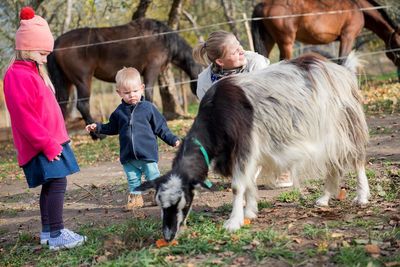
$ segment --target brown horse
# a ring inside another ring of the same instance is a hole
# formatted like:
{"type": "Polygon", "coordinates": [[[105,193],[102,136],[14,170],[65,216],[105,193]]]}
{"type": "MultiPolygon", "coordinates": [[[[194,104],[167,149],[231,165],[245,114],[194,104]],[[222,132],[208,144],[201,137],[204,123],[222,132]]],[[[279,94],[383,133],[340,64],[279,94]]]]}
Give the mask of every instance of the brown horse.
{"type": "MultiPolygon", "coordinates": [[[[353,46],[355,39],[359,34],[364,26],[372,31],[376,34],[385,42],[387,49],[392,50],[400,47],[400,40],[399,29],[382,9],[370,10],[359,10],[363,8],[369,8],[379,6],[374,0],[343,0],[339,1],[333,0],[265,0],[254,7],[253,16],[252,29],[253,39],[256,51],[268,56],[272,49],[275,43],[277,43],[280,51],[280,59],[290,59],[292,56],[292,51],[295,40],[305,43],[312,44],[327,44],[334,41],[340,41],[339,57],[342,61],[349,54],[353,46]],[[260,19],[264,17],[273,17],[268,19],[260,19]]],[[[387,55],[399,69],[400,65],[400,51],[387,52],[387,55]]]]}
{"type": "MultiPolygon", "coordinates": [[[[146,87],[145,96],[148,101],[153,101],[153,86],[162,70],[171,62],[185,72],[192,80],[196,79],[201,67],[192,59],[192,49],[183,38],[176,33],[168,33],[172,31],[166,24],[150,19],[138,19],[124,25],[112,27],[98,28],[83,28],[70,31],[62,35],[56,39],[54,52],[49,55],[48,60],[49,73],[56,89],[56,94],[64,115],[67,116],[67,105],[72,86],[76,85],[78,98],[77,107],[87,125],[93,122],[90,112],[89,100],[91,92],[91,81],[93,76],[103,81],[114,82],[117,71],[124,67],[135,67],[143,76],[146,87]]],[[[196,82],[191,81],[191,89],[195,95],[196,82]]]]}

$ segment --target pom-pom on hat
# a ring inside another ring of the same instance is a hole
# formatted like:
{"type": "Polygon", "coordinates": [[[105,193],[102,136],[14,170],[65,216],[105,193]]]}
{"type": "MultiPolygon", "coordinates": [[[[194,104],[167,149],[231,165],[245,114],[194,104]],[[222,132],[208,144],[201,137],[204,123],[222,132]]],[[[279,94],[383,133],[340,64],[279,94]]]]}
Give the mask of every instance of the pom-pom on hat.
{"type": "Polygon", "coordinates": [[[35,14],[34,10],[30,7],[23,7],[20,12],[20,26],[17,30],[15,40],[16,50],[40,51],[42,50],[52,52],[54,44],[54,39],[51,32],[47,22],[41,17],[35,14]]]}

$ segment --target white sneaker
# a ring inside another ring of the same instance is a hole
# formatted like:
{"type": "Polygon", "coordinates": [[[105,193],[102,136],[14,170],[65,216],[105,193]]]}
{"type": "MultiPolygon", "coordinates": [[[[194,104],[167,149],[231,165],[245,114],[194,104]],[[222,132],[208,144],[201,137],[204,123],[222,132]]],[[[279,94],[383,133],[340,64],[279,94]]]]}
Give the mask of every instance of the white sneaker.
{"type": "Polygon", "coordinates": [[[49,249],[52,250],[57,250],[66,248],[69,249],[82,245],[86,240],[86,237],[82,236],[71,231],[67,229],[61,229],[61,234],[57,237],[54,238],[50,237],[48,243],[49,241],[49,249]]]}
{"type": "Polygon", "coordinates": [[[50,232],[41,232],[40,235],[40,244],[43,245],[47,245],[50,238],[50,232]]]}
{"type": "Polygon", "coordinates": [[[66,231],[73,237],[77,239],[83,238],[86,243],[87,240],[87,236],[81,235],[78,234],[68,229],[63,229],[66,231]]]}

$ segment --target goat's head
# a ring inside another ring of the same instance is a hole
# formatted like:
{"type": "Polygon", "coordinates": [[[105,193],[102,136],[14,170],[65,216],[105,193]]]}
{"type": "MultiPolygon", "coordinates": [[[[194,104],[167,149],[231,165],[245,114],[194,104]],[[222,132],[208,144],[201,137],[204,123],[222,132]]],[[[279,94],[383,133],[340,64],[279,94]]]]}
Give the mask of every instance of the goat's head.
{"type": "Polygon", "coordinates": [[[152,188],[156,189],[155,199],[158,205],[161,209],[162,228],[164,239],[169,242],[175,238],[181,226],[184,225],[191,209],[192,203],[195,193],[195,188],[199,186],[207,187],[201,182],[188,180],[178,174],[169,173],[157,179],[143,183],[137,190],[143,191],[152,188]]]}

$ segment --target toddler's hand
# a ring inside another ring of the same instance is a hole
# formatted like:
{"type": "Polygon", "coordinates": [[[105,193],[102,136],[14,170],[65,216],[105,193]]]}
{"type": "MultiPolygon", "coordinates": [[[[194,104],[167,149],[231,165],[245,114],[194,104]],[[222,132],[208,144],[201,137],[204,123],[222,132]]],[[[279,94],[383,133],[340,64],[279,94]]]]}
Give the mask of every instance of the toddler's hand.
{"type": "Polygon", "coordinates": [[[177,140],[175,143],[174,147],[179,147],[180,143],[180,140],[177,140]]]}
{"type": "Polygon", "coordinates": [[[54,156],[56,157],[52,160],[50,161],[54,161],[54,160],[59,161],[62,153],[62,151],[56,156],[54,156]]]}
{"type": "Polygon", "coordinates": [[[85,127],[86,131],[91,132],[95,131],[97,126],[96,123],[91,123],[93,124],[90,124],[85,127]]]}

